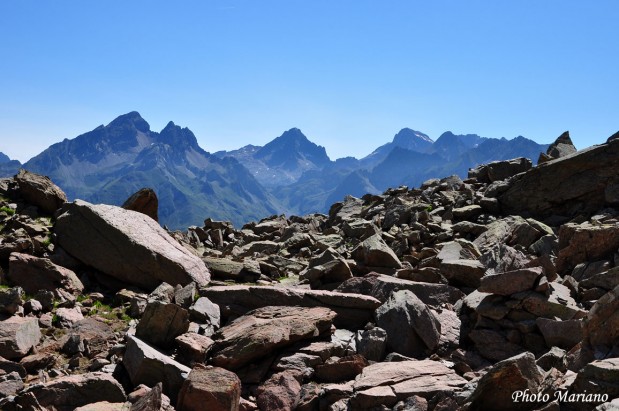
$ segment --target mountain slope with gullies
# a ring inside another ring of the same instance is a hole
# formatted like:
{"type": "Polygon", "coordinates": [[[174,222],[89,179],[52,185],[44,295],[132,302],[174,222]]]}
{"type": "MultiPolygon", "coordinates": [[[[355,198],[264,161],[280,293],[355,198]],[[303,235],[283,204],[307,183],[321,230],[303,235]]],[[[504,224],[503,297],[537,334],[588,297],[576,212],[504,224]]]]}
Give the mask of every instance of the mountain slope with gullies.
{"type": "MultiPolygon", "coordinates": [[[[46,178],[23,170],[14,178],[0,179],[0,312],[0,409],[10,411],[22,409],[156,409],[162,411],[208,409],[244,410],[303,409],[399,411],[409,409],[433,411],[538,410],[596,411],[617,409],[619,394],[619,184],[616,176],[619,140],[615,135],[604,144],[577,151],[565,135],[542,154],[548,159],[536,166],[524,158],[487,163],[470,170],[465,179],[453,176],[430,180],[415,188],[400,187],[360,198],[350,196],[330,206],[328,215],[272,216],[235,229],[231,223],[207,218],[202,225],[171,233],[155,222],[156,210],[138,201],[123,208],[78,200],[69,203],[63,191],[46,178]]],[[[356,174],[356,183],[365,184],[365,174],[356,174]]]]}
{"type": "Polygon", "coordinates": [[[229,220],[240,226],[248,221],[278,212],[280,208],[272,197],[256,181],[243,166],[233,159],[219,159],[200,148],[194,135],[189,129],[180,127],[171,122],[159,133],[150,130],[149,124],[136,112],[131,112],[78,137],[55,144],[23,165],[28,170],[49,176],[63,188],[69,197],[110,204],[121,204],[132,194],[143,187],[152,187],[159,196],[161,222],[173,228],[180,228],[200,223],[206,214],[229,220]]]}

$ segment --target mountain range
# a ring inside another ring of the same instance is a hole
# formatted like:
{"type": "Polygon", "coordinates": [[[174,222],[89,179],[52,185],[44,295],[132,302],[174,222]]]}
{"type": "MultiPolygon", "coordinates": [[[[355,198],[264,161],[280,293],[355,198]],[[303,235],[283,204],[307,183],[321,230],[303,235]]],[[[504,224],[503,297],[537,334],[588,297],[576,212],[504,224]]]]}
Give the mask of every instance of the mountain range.
{"type": "Polygon", "coordinates": [[[425,134],[405,127],[395,135],[392,141],[382,145],[364,158],[345,157],[334,161],[329,158],[324,147],[314,144],[297,128],[290,129],[264,146],[248,145],[237,150],[208,153],[200,147],[194,133],[171,122],[160,132],[151,131],[149,124],[136,112],[130,112],[79,136],[56,143],[23,164],[0,152],[0,177],[13,176],[20,167],[48,176],[62,188],[70,199],[80,198],[97,203],[121,204],[132,194],[143,187],[152,187],[159,197],[159,220],[170,228],[183,228],[200,224],[207,217],[231,221],[238,226],[270,215],[284,213],[302,215],[315,212],[326,212],[329,205],[343,199],[346,195],[361,196],[367,193],[378,194],[388,188],[401,185],[416,186],[428,179],[453,174],[465,177],[469,168],[491,161],[522,157],[535,159],[549,147],[520,136],[513,139],[480,137],[474,134],[461,135],[445,132],[435,141],[425,134]]]}

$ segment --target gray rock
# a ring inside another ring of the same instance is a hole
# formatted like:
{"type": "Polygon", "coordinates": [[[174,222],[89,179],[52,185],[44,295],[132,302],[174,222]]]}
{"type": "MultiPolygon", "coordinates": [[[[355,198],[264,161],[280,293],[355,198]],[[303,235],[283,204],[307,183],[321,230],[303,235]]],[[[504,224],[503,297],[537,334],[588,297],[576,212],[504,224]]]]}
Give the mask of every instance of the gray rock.
{"type": "Polygon", "coordinates": [[[393,293],[387,301],[375,311],[376,324],[387,332],[387,344],[388,350],[397,352],[404,355],[415,357],[421,357],[436,349],[441,335],[441,326],[437,318],[415,294],[407,290],[401,290],[393,293]]]}
{"type": "Polygon", "coordinates": [[[148,386],[153,386],[160,382],[163,384],[163,391],[175,404],[179,392],[183,383],[190,371],[190,369],[156,350],[137,338],[132,336],[128,336],[127,347],[123,359],[123,364],[129,375],[132,384],[136,386],[140,384],[144,384],[148,386]]]}
{"type": "Polygon", "coordinates": [[[52,409],[71,409],[91,403],[102,401],[107,401],[111,403],[123,403],[127,400],[123,389],[119,382],[110,374],[99,372],[91,373],[63,376],[42,384],[37,384],[28,388],[26,392],[31,393],[35,396],[39,404],[44,407],[55,407],[52,409]]]}
{"type": "Polygon", "coordinates": [[[0,289],[0,313],[12,315],[19,311],[24,302],[23,298],[25,297],[24,290],[20,287],[14,287],[7,289],[0,289]]]}
{"type": "Polygon", "coordinates": [[[202,261],[182,246],[175,240],[152,219],[140,213],[108,205],[95,205],[79,200],[64,205],[57,219],[55,228],[58,242],[66,251],[83,262],[103,272],[124,282],[152,290],[162,282],[185,285],[193,281],[199,286],[207,285],[211,277],[208,270],[202,261]]]}
{"type": "Polygon", "coordinates": [[[192,320],[196,321],[200,323],[207,323],[212,325],[218,329],[220,325],[220,320],[221,316],[219,306],[213,303],[206,297],[200,297],[195,302],[189,309],[190,317],[191,315],[192,320]]]}
{"type": "Polygon", "coordinates": [[[565,349],[569,350],[572,348],[582,340],[584,335],[584,322],[581,320],[567,320],[559,321],[540,317],[536,319],[536,323],[545,340],[548,347],[556,346],[565,349]]]}
{"type": "Polygon", "coordinates": [[[387,245],[379,234],[375,234],[363,241],[352,253],[353,258],[366,266],[372,267],[401,268],[402,264],[394,252],[387,245]]]}
{"type": "Polygon", "coordinates": [[[168,304],[157,301],[151,301],[147,305],[141,320],[140,320],[136,329],[136,337],[146,342],[162,348],[171,346],[175,338],[187,331],[189,324],[189,315],[187,311],[175,304],[169,303],[168,304]]]}
{"type": "Polygon", "coordinates": [[[367,359],[371,361],[382,361],[385,356],[387,345],[387,332],[383,329],[379,327],[375,327],[367,330],[357,331],[356,336],[356,344],[357,352],[362,355],[367,359]]]}
{"type": "Polygon", "coordinates": [[[41,338],[41,334],[37,318],[27,317],[26,318],[14,316],[6,320],[0,322],[0,356],[10,360],[24,357],[32,348],[38,344],[41,338]]]}
{"type": "Polygon", "coordinates": [[[486,276],[481,279],[478,291],[488,293],[506,296],[520,292],[534,289],[537,280],[542,274],[542,270],[539,266],[533,268],[523,269],[486,276]]]}

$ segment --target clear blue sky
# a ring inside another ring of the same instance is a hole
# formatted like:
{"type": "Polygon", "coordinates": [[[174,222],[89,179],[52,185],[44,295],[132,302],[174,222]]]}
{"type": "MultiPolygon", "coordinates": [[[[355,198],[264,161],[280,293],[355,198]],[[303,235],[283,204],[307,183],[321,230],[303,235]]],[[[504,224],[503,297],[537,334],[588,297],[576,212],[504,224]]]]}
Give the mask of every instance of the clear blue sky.
{"type": "Polygon", "coordinates": [[[237,148],[249,143],[264,144],[291,127],[299,127],[311,140],[325,147],[332,158],[348,155],[365,156],[405,126],[424,132],[435,139],[446,130],[492,137],[523,135],[539,142],[549,142],[568,129],[578,148],[602,142],[619,128],[619,62],[619,1],[522,0],[518,1],[332,1],[254,1],[81,1],[3,0],[0,9],[0,151],[23,162],[56,141],[74,137],[135,109],[158,131],[170,120],[193,131],[206,151],[237,148]]]}

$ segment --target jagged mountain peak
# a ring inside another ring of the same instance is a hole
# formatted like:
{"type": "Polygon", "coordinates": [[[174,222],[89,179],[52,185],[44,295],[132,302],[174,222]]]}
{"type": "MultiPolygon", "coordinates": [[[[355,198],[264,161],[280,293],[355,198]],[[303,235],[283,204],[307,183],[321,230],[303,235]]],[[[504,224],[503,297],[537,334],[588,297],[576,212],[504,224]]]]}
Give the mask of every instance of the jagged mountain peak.
{"type": "Polygon", "coordinates": [[[141,116],[138,111],[133,111],[126,114],[119,116],[107,125],[106,128],[123,128],[132,127],[139,131],[146,133],[150,131],[150,126],[141,116]]]}
{"type": "Polygon", "coordinates": [[[5,154],[1,152],[0,153],[0,164],[8,162],[12,160],[5,154]]]}
{"type": "Polygon", "coordinates": [[[291,170],[300,167],[306,170],[317,167],[321,167],[331,162],[324,147],[317,145],[309,140],[298,128],[291,128],[261,148],[256,152],[254,157],[263,161],[268,165],[273,167],[277,166],[291,170]]]}
{"type": "Polygon", "coordinates": [[[176,125],[173,121],[170,121],[159,134],[159,141],[163,143],[173,145],[179,148],[192,148],[201,151],[195,135],[189,128],[176,125]]]}
{"type": "Polygon", "coordinates": [[[403,128],[395,135],[392,142],[397,146],[407,148],[413,143],[423,142],[431,144],[434,142],[430,137],[425,134],[415,130],[408,128],[403,128]]]}

